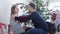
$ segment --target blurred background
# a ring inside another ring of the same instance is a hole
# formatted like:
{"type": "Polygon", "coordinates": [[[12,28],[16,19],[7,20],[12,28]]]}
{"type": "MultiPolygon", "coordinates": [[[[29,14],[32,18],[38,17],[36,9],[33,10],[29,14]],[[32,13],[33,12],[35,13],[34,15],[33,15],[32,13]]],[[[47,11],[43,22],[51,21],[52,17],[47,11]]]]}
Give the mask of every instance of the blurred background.
{"type": "MultiPolygon", "coordinates": [[[[55,27],[56,27],[56,31],[58,33],[60,32],[60,0],[0,0],[0,23],[6,24],[5,25],[10,25],[10,17],[11,17],[11,8],[13,5],[16,5],[19,10],[18,12],[18,16],[22,16],[23,15],[24,16],[24,15],[29,15],[29,13],[27,9],[27,5],[31,2],[34,3],[36,5],[36,9],[47,22],[50,22],[50,23],[55,24],[55,27]]],[[[21,27],[20,29],[23,29],[18,32],[23,31],[24,33],[25,29],[22,28],[23,24],[21,24],[21,26],[18,26],[21,27]]],[[[34,28],[33,25],[31,25],[31,23],[26,25],[28,27],[28,26],[34,28]]],[[[8,26],[6,26],[8,30],[8,26]]],[[[31,20],[29,22],[31,22],[31,20]]],[[[24,25],[25,26],[25,25],[24,25]]],[[[18,28],[18,27],[17,28],[18,28]]],[[[18,29],[17,30],[18,30],[18,29]]]]}

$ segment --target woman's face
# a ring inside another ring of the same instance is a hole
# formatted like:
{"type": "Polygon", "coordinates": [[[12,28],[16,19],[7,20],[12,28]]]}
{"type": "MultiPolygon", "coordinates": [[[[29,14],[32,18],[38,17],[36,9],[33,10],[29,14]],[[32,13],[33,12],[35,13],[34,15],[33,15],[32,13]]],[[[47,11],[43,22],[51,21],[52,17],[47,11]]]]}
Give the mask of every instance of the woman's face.
{"type": "Polygon", "coordinates": [[[17,7],[16,8],[15,6],[14,13],[18,13],[18,11],[19,11],[17,7]]]}

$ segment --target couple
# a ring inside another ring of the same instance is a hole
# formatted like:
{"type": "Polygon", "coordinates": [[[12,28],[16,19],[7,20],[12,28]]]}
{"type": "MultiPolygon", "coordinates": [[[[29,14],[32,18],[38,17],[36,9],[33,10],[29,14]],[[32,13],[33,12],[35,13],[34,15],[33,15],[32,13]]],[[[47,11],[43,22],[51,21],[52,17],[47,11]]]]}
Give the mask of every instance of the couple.
{"type": "Polygon", "coordinates": [[[28,5],[28,9],[31,14],[25,18],[15,17],[15,20],[22,21],[27,21],[32,20],[33,25],[34,23],[35,28],[29,30],[21,34],[48,34],[49,29],[47,24],[43,18],[42,18],[38,12],[38,11],[35,10],[35,4],[31,3],[28,5]]]}

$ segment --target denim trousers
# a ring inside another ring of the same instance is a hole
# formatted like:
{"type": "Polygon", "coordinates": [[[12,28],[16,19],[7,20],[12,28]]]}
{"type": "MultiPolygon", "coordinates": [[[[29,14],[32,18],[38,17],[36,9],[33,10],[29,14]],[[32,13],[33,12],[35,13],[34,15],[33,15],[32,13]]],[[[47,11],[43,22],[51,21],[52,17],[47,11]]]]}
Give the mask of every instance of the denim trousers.
{"type": "Polygon", "coordinates": [[[43,30],[44,29],[38,28],[35,28],[31,29],[21,34],[49,34],[43,30]]]}

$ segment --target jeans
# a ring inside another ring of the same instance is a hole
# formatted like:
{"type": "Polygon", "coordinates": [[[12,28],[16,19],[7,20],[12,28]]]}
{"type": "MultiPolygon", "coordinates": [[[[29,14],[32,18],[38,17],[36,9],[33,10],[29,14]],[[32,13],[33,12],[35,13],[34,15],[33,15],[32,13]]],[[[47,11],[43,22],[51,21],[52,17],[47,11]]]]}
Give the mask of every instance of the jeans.
{"type": "Polygon", "coordinates": [[[38,28],[34,28],[32,29],[31,29],[26,32],[22,33],[23,34],[49,34],[42,29],[38,28]]]}

